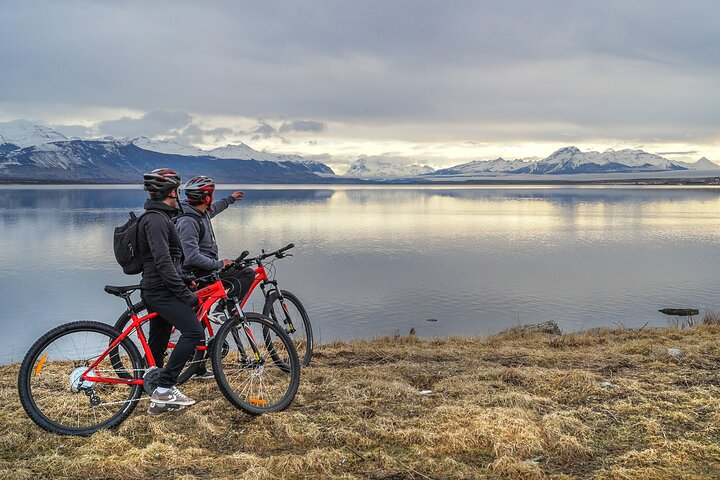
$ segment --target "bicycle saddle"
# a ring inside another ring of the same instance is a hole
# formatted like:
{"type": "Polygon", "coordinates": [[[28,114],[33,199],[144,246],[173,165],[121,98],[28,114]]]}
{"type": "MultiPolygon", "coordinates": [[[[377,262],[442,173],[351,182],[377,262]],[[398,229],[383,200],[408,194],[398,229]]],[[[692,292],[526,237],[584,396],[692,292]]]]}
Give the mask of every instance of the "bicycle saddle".
{"type": "Polygon", "coordinates": [[[140,289],[140,285],[122,286],[115,286],[107,285],[103,288],[105,292],[116,296],[121,296],[125,293],[140,289]]]}

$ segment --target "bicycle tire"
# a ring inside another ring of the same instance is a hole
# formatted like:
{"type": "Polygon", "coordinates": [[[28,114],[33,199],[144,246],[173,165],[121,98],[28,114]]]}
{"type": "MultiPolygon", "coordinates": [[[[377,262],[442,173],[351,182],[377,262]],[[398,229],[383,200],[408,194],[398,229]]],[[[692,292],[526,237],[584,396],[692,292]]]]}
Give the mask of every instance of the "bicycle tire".
{"type": "MultiPolygon", "coordinates": [[[[178,376],[177,383],[179,385],[188,381],[198,370],[203,363],[207,361],[207,355],[206,351],[200,350],[196,350],[193,356],[187,363],[178,376]]],[[[115,329],[120,333],[124,331],[132,322],[130,310],[128,309],[120,315],[115,324],[115,329]]],[[[139,351],[142,351],[142,347],[135,333],[132,333],[127,337],[132,339],[139,351]]],[[[140,301],[132,306],[135,311],[140,311],[146,308],[144,302],[140,301]]],[[[146,339],[149,339],[149,322],[145,322],[141,327],[145,333],[146,339]]],[[[117,367],[117,362],[114,355],[111,360],[114,367],[117,367]]],[[[147,367],[147,362],[145,356],[141,354],[143,361],[147,367]]],[[[207,331],[203,322],[202,326],[204,331],[207,331]]],[[[166,351],[170,350],[169,347],[166,351]]]]}
{"type": "Polygon", "coordinates": [[[211,354],[213,370],[217,384],[227,400],[237,408],[251,415],[258,415],[285,410],[292,402],[299,386],[300,376],[300,363],[293,343],[287,334],[270,319],[255,313],[248,313],[243,317],[236,316],[226,321],[215,336],[215,344],[227,344],[228,348],[214,348],[211,354]],[[250,336],[246,332],[246,327],[254,337],[261,335],[266,339],[262,342],[254,341],[260,351],[256,357],[253,350],[248,353],[248,348],[245,344],[250,336]],[[272,357],[263,347],[267,348],[268,338],[278,344],[274,347],[275,355],[283,356],[284,361],[279,364],[273,361],[269,363],[266,359],[272,357]],[[243,374],[248,374],[249,380],[243,381],[243,374]]]}
{"type": "Polygon", "coordinates": [[[297,320],[293,319],[293,323],[295,327],[302,326],[293,333],[289,332],[284,318],[278,318],[278,307],[282,311],[277,291],[273,290],[267,297],[263,310],[263,315],[270,318],[283,328],[293,341],[295,345],[302,367],[308,367],[312,358],[314,342],[312,327],[306,310],[296,295],[286,290],[281,290],[282,296],[287,303],[293,304],[295,309],[299,313],[301,320],[301,325],[297,320]]]}
{"type": "MultiPolygon", "coordinates": [[[[96,383],[101,391],[97,395],[98,400],[113,396],[113,390],[120,393],[119,400],[106,403],[90,404],[89,410],[97,421],[97,410],[92,410],[102,405],[105,410],[112,412],[106,405],[118,405],[119,409],[106,420],[95,424],[80,427],[81,417],[81,400],[93,398],[85,390],[72,392],[73,376],[79,369],[86,367],[79,364],[88,362],[102,353],[109,343],[102,338],[113,339],[117,338],[118,332],[111,326],[103,323],[90,321],[79,321],[61,325],[51,330],[39,338],[27,352],[21,364],[18,376],[18,392],[21,404],[30,418],[40,427],[49,432],[62,435],[88,436],[99,430],[115,427],[127,418],[135,408],[143,390],[142,385],[117,385],[105,383],[96,383]],[[66,355],[64,359],[57,358],[63,355],[62,340],[69,336],[75,345],[75,339],[71,335],[85,333],[84,355],[86,352],[88,335],[92,333],[98,334],[100,342],[91,356],[72,359],[66,355]],[[51,409],[58,406],[61,402],[63,394],[76,400],[77,416],[77,426],[61,423],[48,417],[51,409]],[[38,405],[43,387],[52,392],[50,399],[54,402],[44,410],[38,405]],[[59,355],[50,360],[49,353],[41,354],[47,350],[51,353],[57,350],[59,355]],[[43,385],[55,381],[57,386],[43,385]],[[37,381],[37,386],[32,384],[34,377],[37,381]],[[126,388],[128,392],[127,396],[122,393],[126,388]],[[57,374],[54,369],[62,369],[57,374]],[[55,350],[47,348],[54,345],[55,350]]],[[[129,357],[132,370],[138,373],[137,378],[142,378],[144,363],[137,348],[131,341],[125,339],[117,346],[123,348],[129,357]]],[[[90,389],[95,396],[94,388],[90,389]]]]}

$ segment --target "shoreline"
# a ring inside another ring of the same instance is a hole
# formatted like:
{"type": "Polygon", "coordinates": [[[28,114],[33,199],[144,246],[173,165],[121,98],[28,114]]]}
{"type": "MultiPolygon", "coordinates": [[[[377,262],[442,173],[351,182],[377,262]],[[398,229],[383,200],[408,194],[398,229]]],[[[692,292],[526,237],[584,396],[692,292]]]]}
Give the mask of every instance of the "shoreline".
{"type": "Polygon", "coordinates": [[[452,337],[432,340],[406,336],[332,343],[318,347],[311,367],[304,370],[296,402],[285,412],[250,418],[228,405],[212,383],[190,382],[183,389],[200,403],[179,413],[148,417],[142,404],[117,430],[100,432],[89,438],[61,437],[44,433],[29,420],[19,404],[15,387],[17,366],[0,366],[0,416],[8,432],[0,441],[0,478],[29,479],[41,477],[134,479],[139,478],[237,478],[238,473],[249,478],[521,478],[534,479],[609,478],[717,478],[720,474],[720,384],[716,371],[720,362],[719,325],[701,325],[689,328],[604,329],[558,335],[508,331],[489,337],[452,337]],[[667,349],[680,349],[678,357],[667,349]]]}
{"type": "MultiPolygon", "coordinates": [[[[429,186],[448,187],[497,186],[634,186],[641,187],[664,186],[691,186],[720,187],[719,177],[699,177],[695,178],[651,178],[629,179],[563,180],[539,179],[535,180],[523,179],[500,179],[494,180],[488,179],[456,181],[392,181],[345,179],[332,179],[337,181],[290,183],[245,182],[226,183],[225,185],[270,185],[285,186],[289,188],[301,185],[323,187],[337,186],[350,187],[360,186],[387,187],[391,188],[404,186],[411,187],[429,186]]],[[[101,186],[105,185],[118,186],[137,186],[137,183],[112,182],[107,180],[94,182],[90,181],[48,180],[18,180],[0,179],[0,186],[101,186]]]]}

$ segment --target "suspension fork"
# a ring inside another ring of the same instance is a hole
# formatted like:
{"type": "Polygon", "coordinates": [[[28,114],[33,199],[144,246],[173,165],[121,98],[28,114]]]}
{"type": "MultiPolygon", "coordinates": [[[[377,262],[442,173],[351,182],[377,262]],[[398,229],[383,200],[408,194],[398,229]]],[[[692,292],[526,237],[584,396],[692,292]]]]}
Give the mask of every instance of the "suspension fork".
{"type": "MultiPolygon", "coordinates": [[[[252,350],[256,361],[260,361],[261,359],[260,352],[255,339],[252,333],[244,320],[245,316],[242,310],[240,301],[237,297],[233,299],[235,313],[241,318],[240,325],[244,332],[248,343],[252,350]]],[[[238,347],[243,362],[246,363],[248,359],[238,328],[231,329],[231,334],[238,347]]],[[[231,318],[226,303],[225,311],[227,318],[231,318]]]]}
{"type": "MultiPolygon", "coordinates": [[[[296,333],[296,328],[295,328],[291,318],[281,290],[276,280],[265,280],[260,286],[266,299],[268,298],[272,291],[276,291],[279,300],[284,318],[282,319],[287,327],[286,333],[296,333]],[[269,284],[273,286],[266,291],[265,286],[269,284]]],[[[271,309],[270,313],[273,320],[281,327],[282,326],[276,317],[275,311],[271,309]]]]}

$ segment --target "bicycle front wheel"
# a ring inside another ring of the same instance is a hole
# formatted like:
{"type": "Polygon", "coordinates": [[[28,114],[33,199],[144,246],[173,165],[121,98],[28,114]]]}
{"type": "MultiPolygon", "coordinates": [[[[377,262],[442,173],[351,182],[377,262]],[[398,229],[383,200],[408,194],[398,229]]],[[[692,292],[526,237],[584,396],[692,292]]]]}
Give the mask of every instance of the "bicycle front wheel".
{"type": "Polygon", "coordinates": [[[258,314],[249,313],[242,317],[234,317],[226,321],[217,333],[212,351],[212,362],[215,378],[223,394],[231,404],[249,414],[256,415],[284,410],[292,403],[298,389],[300,376],[300,363],[293,343],[284,330],[268,318],[258,314]]]}
{"type": "Polygon", "coordinates": [[[301,363],[303,367],[309,366],[312,357],[313,349],[313,333],[309,317],[304,307],[298,298],[290,292],[285,290],[281,290],[282,296],[282,301],[276,290],[272,290],[267,298],[263,310],[263,315],[267,316],[277,323],[291,338],[296,348],[301,363]]]}
{"type": "Polygon", "coordinates": [[[18,378],[18,391],[21,403],[32,420],[42,428],[50,432],[63,435],[89,435],[101,429],[117,426],[132,413],[142,392],[142,384],[128,384],[127,381],[136,378],[141,379],[145,366],[135,345],[126,338],[112,350],[112,354],[120,364],[113,366],[107,348],[117,338],[118,332],[109,325],[97,322],[83,321],[69,323],[55,328],[44,335],[32,346],[23,359],[18,378]],[[88,374],[104,380],[91,381],[81,378],[86,369],[105,353],[104,359],[88,374]]]}

